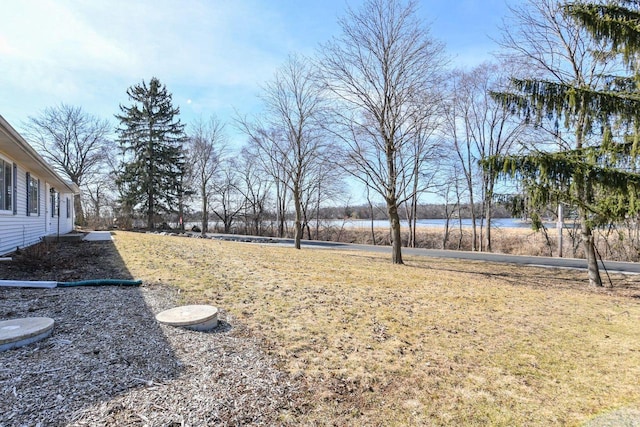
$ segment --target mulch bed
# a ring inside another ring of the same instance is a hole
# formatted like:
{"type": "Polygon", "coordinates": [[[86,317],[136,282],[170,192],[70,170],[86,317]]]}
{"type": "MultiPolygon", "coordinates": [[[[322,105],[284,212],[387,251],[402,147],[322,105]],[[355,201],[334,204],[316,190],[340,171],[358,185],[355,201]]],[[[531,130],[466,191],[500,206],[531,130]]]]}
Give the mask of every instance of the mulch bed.
{"type": "MultiPolygon", "coordinates": [[[[179,295],[177,290],[168,286],[144,284],[140,287],[120,287],[116,286],[37,289],[0,287],[0,320],[44,316],[53,318],[56,322],[52,336],[42,341],[0,353],[0,426],[27,425],[60,425],[83,426],[109,425],[128,426],[275,425],[295,424],[295,416],[306,409],[304,386],[278,369],[277,361],[263,351],[260,340],[222,309],[219,313],[220,324],[215,330],[204,333],[158,324],[153,317],[156,313],[178,305],[179,295]]],[[[108,242],[47,244],[16,255],[15,261],[0,263],[0,279],[68,281],[107,278],[130,279],[112,244],[108,242]]]]}

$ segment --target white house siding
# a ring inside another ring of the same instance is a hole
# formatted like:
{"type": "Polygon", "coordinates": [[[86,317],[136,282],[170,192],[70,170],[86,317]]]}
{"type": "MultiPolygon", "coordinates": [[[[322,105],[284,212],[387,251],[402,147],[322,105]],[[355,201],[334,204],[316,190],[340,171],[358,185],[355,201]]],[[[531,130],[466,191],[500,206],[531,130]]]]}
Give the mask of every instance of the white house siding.
{"type": "Polygon", "coordinates": [[[44,236],[58,233],[65,234],[72,230],[74,222],[73,211],[67,218],[66,211],[67,198],[73,199],[73,194],[80,191],[77,186],[66,181],[52,168],[4,118],[0,115],[0,156],[6,162],[17,166],[15,177],[17,194],[12,198],[15,208],[8,211],[0,210],[0,255],[39,242],[44,236]],[[27,173],[35,179],[39,179],[39,206],[38,213],[27,214],[27,173]],[[61,215],[51,216],[52,210],[50,192],[52,188],[55,193],[61,192],[61,215]]]}
{"type": "Polygon", "coordinates": [[[17,205],[17,213],[0,211],[0,254],[5,254],[38,242],[46,235],[58,233],[58,224],[60,224],[60,234],[64,234],[73,230],[73,208],[68,219],[66,212],[67,197],[69,199],[72,207],[73,199],[73,193],[61,193],[61,214],[58,223],[58,216],[51,217],[50,195],[49,190],[51,186],[47,181],[39,177],[37,173],[27,170],[0,151],[0,155],[3,159],[17,164],[17,200],[13,200],[17,205]],[[28,171],[33,178],[40,179],[39,214],[32,214],[27,217],[26,210],[27,205],[26,176],[28,171]]]}
{"type": "Polygon", "coordinates": [[[52,206],[50,190],[51,186],[47,182],[45,195],[46,197],[46,233],[50,235],[70,233],[73,229],[73,194],[69,193],[61,193],[56,190],[55,193],[55,205],[52,206]],[[67,204],[69,208],[69,216],[67,216],[67,204]],[[59,202],[59,209],[57,205],[59,202]]]}

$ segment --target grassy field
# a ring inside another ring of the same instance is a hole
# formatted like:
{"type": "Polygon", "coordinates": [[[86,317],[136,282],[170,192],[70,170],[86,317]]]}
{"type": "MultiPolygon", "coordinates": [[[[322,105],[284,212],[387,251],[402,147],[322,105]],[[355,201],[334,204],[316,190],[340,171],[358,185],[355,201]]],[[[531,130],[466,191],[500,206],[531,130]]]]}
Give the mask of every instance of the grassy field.
{"type": "Polygon", "coordinates": [[[583,272],[529,268],[476,262],[407,257],[405,266],[393,266],[387,256],[346,251],[302,250],[263,245],[117,232],[114,242],[132,276],[153,283],[163,283],[182,288],[185,302],[210,303],[228,311],[263,339],[265,350],[279,356],[281,367],[309,388],[309,407],[293,419],[282,419],[295,424],[342,425],[528,425],[532,426],[577,425],[597,415],[620,408],[640,408],[640,277],[614,277],[614,290],[589,290],[583,272]]]}

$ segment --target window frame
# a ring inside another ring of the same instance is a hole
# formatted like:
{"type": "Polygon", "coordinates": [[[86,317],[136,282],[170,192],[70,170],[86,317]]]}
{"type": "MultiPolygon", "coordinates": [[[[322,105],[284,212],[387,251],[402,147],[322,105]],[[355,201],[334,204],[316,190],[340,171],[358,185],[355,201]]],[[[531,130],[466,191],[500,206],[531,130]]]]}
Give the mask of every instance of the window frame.
{"type": "MultiPolygon", "coordinates": [[[[54,191],[50,192],[51,214],[51,218],[55,218],[56,216],[56,193],[57,192],[54,191]]],[[[59,210],[59,204],[57,207],[58,207],[59,210]]]]}
{"type": "Polygon", "coordinates": [[[5,214],[16,215],[16,200],[17,188],[16,190],[17,180],[16,172],[17,170],[17,165],[3,156],[0,156],[0,175],[1,186],[0,191],[2,194],[2,198],[0,202],[0,214],[5,214]],[[11,181],[7,184],[7,178],[11,181]],[[9,205],[7,208],[7,201],[8,200],[9,205]]]}
{"type": "Polygon", "coordinates": [[[40,195],[41,191],[40,186],[40,179],[33,176],[30,172],[26,172],[26,216],[40,216],[40,195]],[[35,192],[35,198],[34,195],[34,190],[35,192]]]}

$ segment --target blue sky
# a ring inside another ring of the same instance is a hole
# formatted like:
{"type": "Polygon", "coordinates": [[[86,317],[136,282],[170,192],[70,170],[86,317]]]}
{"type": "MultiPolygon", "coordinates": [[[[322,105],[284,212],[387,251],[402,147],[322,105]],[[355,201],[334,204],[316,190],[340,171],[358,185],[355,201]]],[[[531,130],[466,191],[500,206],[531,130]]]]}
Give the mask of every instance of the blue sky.
{"type": "MultiPolygon", "coordinates": [[[[129,105],[125,91],[131,85],[157,76],[173,95],[174,104],[180,107],[182,121],[188,124],[196,117],[208,118],[213,113],[225,121],[233,118],[234,109],[245,115],[257,111],[260,85],[269,80],[290,52],[313,55],[319,44],[338,34],[337,17],[343,16],[347,5],[357,8],[362,0],[94,0],[16,0],[5,2],[0,19],[0,114],[19,130],[22,123],[45,108],[64,102],[116,123],[114,116],[120,104],[129,105]]],[[[490,58],[496,47],[489,37],[497,37],[499,24],[508,11],[504,0],[420,0],[420,13],[424,20],[431,23],[431,35],[444,43],[454,65],[471,66],[490,58]]],[[[234,142],[241,143],[241,136],[231,131],[234,142]]]]}

